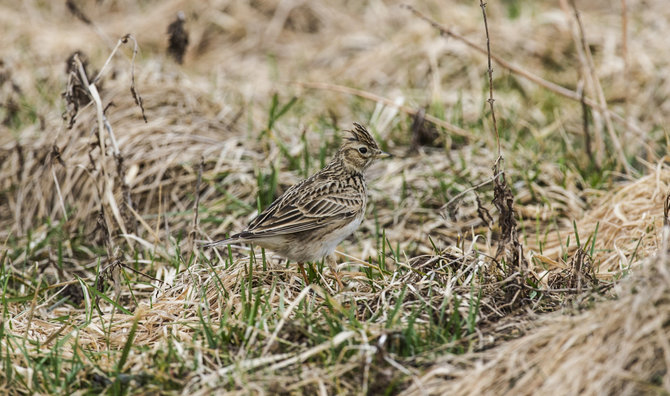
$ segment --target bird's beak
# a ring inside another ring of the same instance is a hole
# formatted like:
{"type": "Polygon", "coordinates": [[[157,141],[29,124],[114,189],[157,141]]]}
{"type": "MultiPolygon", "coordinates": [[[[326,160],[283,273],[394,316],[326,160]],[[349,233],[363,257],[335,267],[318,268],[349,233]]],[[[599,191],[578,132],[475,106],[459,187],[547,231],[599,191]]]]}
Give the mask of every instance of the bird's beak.
{"type": "Polygon", "coordinates": [[[386,152],[379,150],[378,151],[376,154],[376,158],[382,159],[387,158],[393,157],[392,156],[392,155],[386,152]]]}

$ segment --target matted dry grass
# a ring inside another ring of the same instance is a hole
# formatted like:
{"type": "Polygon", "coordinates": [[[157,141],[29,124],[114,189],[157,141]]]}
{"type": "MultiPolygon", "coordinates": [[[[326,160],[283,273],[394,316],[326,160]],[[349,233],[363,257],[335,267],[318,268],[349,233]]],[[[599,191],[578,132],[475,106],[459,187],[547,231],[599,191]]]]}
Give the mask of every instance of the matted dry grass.
{"type": "Polygon", "coordinates": [[[670,278],[667,244],[670,229],[666,229],[662,238],[665,242],[658,255],[651,257],[635,270],[635,274],[616,287],[617,299],[599,303],[594,308],[572,315],[553,315],[538,321],[537,327],[524,336],[484,352],[456,357],[447,355],[441,358],[404,393],[408,395],[479,394],[518,395],[531,395],[541,393],[563,395],[587,394],[630,395],[666,395],[670,386],[670,378],[667,370],[670,365],[670,278]]]}
{"type": "MultiPolygon", "coordinates": [[[[579,3],[598,65],[598,75],[614,112],[626,114],[633,128],[617,125],[618,136],[642,175],[605,172],[596,189],[576,169],[589,167],[589,157],[580,145],[583,139],[581,104],[566,100],[548,112],[539,108],[559,99],[517,74],[496,68],[497,99],[507,174],[514,191],[527,269],[511,270],[495,256],[500,230],[495,221],[487,228],[472,192],[447,205],[458,193],[478,184],[483,205],[492,209],[490,180],[496,145],[485,112],[484,57],[456,39],[440,37],[435,29],[395,3],[170,1],[143,3],[121,1],[79,4],[93,26],[73,18],[64,3],[1,5],[3,64],[0,97],[5,108],[0,144],[0,241],[6,241],[5,273],[19,280],[15,295],[32,297],[6,304],[2,325],[10,336],[37,344],[23,349],[2,338],[0,350],[27,384],[45,380],[30,362],[57,349],[63,360],[78,355],[94,368],[80,374],[84,382],[113,372],[132,328],[136,328],[126,367],[136,389],[159,391],[161,381],[175,381],[183,393],[234,392],[379,393],[395,380],[410,393],[588,393],[654,393],[668,387],[667,261],[662,251],[663,204],[670,189],[670,176],[661,129],[667,124],[670,88],[661,74],[669,68],[662,43],[668,15],[662,1],[629,4],[631,31],[626,63],[613,37],[621,37],[619,14],[604,2],[579,3]],[[217,238],[243,226],[255,213],[256,201],[273,166],[278,172],[278,193],[318,167],[319,151],[330,154],[352,121],[367,123],[396,157],[370,169],[370,214],[358,233],[340,246],[340,270],[347,281],[347,290],[337,292],[327,269],[316,286],[304,288],[293,268],[269,255],[265,269],[242,248],[201,256],[194,241],[217,238]],[[61,116],[66,107],[55,95],[66,87],[65,59],[77,49],[87,55],[89,78],[101,69],[118,38],[131,31],[141,47],[134,76],[148,122],[130,94],[132,45],[123,45],[104,72],[99,87],[110,129],[101,153],[94,104],[81,106],[72,130],[61,116]],[[433,350],[401,355],[408,322],[428,326],[441,306],[466,318],[476,304],[471,333],[433,350]],[[414,148],[409,112],[428,105],[467,133],[441,131],[435,140],[414,148]],[[185,12],[191,44],[181,67],[166,58],[166,29],[179,10],[185,12]],[[153,365],[168,348],[197,367],[176,376],[153,365]],[[269,106],[275,93],[282,104],[297,96],[293,110],[267,131],[269,106]],[[108,297],[129,310],[126,314],[85,287],[74,276],[92,286],[98,274],[111,277],[108,297]],[[214,333],[227,331],[216,322],[225,318],[232,339],[212,347],[202,336],[203,316],[214,333]],[[256,292],[270,312],[252,327],[244,318],[256,292]],[[563,158],[574,166],[547,161],[542,156],[560,144],[580,148],[563,158]],[[342,328],[322,340],[309,337],[337,317],[342,328]],[[159,280],[149,282],[117,264],[133,266],[159,280]],[[533,137],[533,148],[515,142],[516,131],[533,137]],[[313,329],[304,324],[301,308],[314,317],[313,329]],[[156,379],[149,388],[140,386],[144,372],[156,379]],[[299,166],[304,152],[312,159],[306,170],[299,166]],[[32,286],[35,277],[50,287],[32,286]],[[540,312],[562,311],[545,319],[540,312]]],[[[506,59],[573,89],[586,84],[577,58],[569,8],[524,4],[516,21],[505,16],[507,9],[495,2],[489,6],[493,50],[506,59]]],[[[425,2],[414,6],[473,40],[482,40],[481,16],[477,4],[425,2]]],[[[595,161],[604,168],[610,161],[604,142],[603,115],[593,110],[595,161]]],[[[30,386],[15,385],[17,391],[29,392],[30,386]]]]}

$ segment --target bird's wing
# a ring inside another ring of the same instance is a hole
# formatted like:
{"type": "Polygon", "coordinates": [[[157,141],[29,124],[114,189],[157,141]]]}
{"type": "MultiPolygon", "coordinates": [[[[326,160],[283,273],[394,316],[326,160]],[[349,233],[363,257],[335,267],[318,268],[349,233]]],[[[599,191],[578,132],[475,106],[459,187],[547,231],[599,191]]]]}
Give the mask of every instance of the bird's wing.
{"type": "Polygon", "coordinates": [[[365,203],[365,195],[353,187],[340,185],[337,181],[325,181],[318,183],[300,183],[293,186],[250,223],[246,230],[239,235],[249,239],[301,232],[320,228],[336,220],[354,217],[362,210],[365,203]]]}

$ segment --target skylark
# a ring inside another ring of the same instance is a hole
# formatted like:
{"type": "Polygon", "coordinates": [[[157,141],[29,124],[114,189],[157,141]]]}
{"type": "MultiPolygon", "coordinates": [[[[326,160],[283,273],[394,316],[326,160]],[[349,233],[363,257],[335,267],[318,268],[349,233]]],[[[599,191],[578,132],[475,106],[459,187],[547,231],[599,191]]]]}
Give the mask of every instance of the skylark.
{"type": "MultiPolygon", "coordinates": [[[[354,129],[350,131],[351,136],[346,139],[330,163],[321,170],[310,177],[292,186],[287,190],[259,215],[241,232],[226,239],[209,243],[205,247],[219,246],[235,243],[251,243],[273,251],[287,259],[297,262],[305,282],[310,283],[304,268],[304,262],[316,262],[329,257],[339,243],[353,233],[360,225],[364,217],[367,199],[366,183],[363,172],[377,159],[391,156],[382,151],[369,132],[361,125],[354,123],[354,129]]],[[[329,261],[338,285],[342,288],[342,284],[337,273],[329,261]]]]}

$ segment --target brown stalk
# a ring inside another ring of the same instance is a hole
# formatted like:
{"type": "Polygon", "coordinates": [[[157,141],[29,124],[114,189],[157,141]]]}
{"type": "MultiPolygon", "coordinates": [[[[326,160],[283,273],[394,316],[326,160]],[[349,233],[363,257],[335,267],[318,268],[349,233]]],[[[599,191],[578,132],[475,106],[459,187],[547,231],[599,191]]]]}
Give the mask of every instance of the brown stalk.
{"type": "Polygon", "coordinates": [[[614,129],[612,122],[612,118],[608,110],[606,98],[595,69],[595,64],[589,47],[586,41],[584,28],[580,14],[575,4],[574,0],[569,0],[578,28],[579,43],[585,55],[587,69],[591,77],[593,86],[596,92],[601,111],[605,120],[605,124],[619,159],[629,177],[633,172],[627,159],[621,142],[614,129]]]}
{"type": "MultiPolygon", "coordinates": [[[[100,151],[100,167],[103,181],[109,180],[105,157],[106,156],[105,141],[103,134],[104,128],[103,113],[101,100],[94,82],[89,85],[88,77],[78,54],[74,54],[73,59],[77,67],[82,84],[96,106],[97,116],[97,141],[100,151]]],[[[111,224],[107,216],[105,215],[103,203],[111,196],[113,202],[113,194],[107,194],[108,189],[113,187],[104,181],[101,192],[96,182],[95,184],[100,202],[100,211],[101,215],[104,220],[104,224],[98,222],[98,226],[102,226],[106,232],[108,245],[108,252],[111,256],[113,252],[113,241],[110,234],[111,224]]],[[[118,214],[118,209],[114,212],[115,203],[109,202],[114,214],[118,214]]],[[[116,216],[117,220],[122,223],[120,216],[116,216]]],[[[125,228],[120,224],[124,234],[126,233],[125,228]]],[[[90,174],[91,179],[95,180],[90,174]]]]}
{"type": "Polygon", "coordinates": [[[487,42],[487,51],[489,86],[489,95],[488,102],[490,107],[492,120],[497,142],[497,158],[493,166],[494,180],[494,192],[493,203],[499,211],[499,224],[501,233],[496,254],[496,260],[504,251],[507,263],[505,275],[509,276],[513,272],[521,272],[521,278],[515,278],[515,282],[504,286],[507,306],[513,307],[522,293],[521,291],[525,276],[527,265],[523,252],[523,247],[518,239],[517,222],[514,207],[514,196],[507,182],[504,170],[502,170],[503,156],[501,152],[499,135],[495,115],[494,107],[492,69],[489,31],[486,10],[486,3],[480,0],[487,42]]]}
{"type": "Polygon", "coordinates": [[[590,161],[596,169],[600,169],[599,163],[594,155],[592,147],[591,139],[591,135],[589,129],[589,118],[588,107],[585,102],[585,93],[583,80],[582,79],[578,85],[578,91],[582,95],[582,100],[580,101],[582,109],[582,117],[584,138],[585,150],[588,157],[590,161]]]}
{"type": "Polygon", "coordinates": [[[71,14],[81,21],[82,22],[87,25],[91,25],[92,23],[91,19],[82,11],[81,11],[77,5],[74,0],[67,0],[66,5],[71,14]]]}
{"type": "Polygon", "coordinates": [[[487,57],[488,67],[487,71],[489,79],[489,98],[487,101],[490,107],[493,126],[496,138],[497,148],[497,154],[498,158],[501,158],[501,153],[499,132],[497,126],[496,118],[494,108],[493,87],[493,83],[492,78],[493,72],[491,59],[490,38],[489,34],[487,18],[486,13],[486,3],[480,0],[480,6],[482,10],[483,16],[484,26],[485,24],[486,39],[487,57]]]}
{"type": "Polygon", "coordinates": [[[624,117],[627,122],[629,121],[630,113],[630,104],[628,95],[630,84],[629,82],[630,68],[628,53],[628,24],[627,5],[626,0],[621,0],[621,5],[622,35],[621,39],[622,43],[621,55],[623,59],[623,72],[624,92],[628,93],[624,97],[624,117]]]}
{"type": "Polygon", "coordinates": [[[200,195],[202,176],[204,165],[204,157],[201,157],[199,165],[196,183],[195,190],[195,201],[193,205],[193,212],[194,212],[192,225],[191,230],[189,233],[189,242],[193,249],[195,254],[196,245],[194,242],[196,235],[199,231],[199,206],[201,194],[200,195]]]}
{"type": "MultiPolygon", "coordinates": [[[[581,96],[579,93],[566,88],[545,79],[503,59],[497,55],[492,53],[491,57],[497,64],[515,74],[519,75],[536,84],[550,91],[567,98],[576,101],[581,101],[581,96]]],[[[403,7],[411,11],[413,14],[427,22],[441,33],[441,35],[452,37],[464,43],[471,48],[483,54],[487,55],[487,50],[475,43],[450,29],[439,24],[411,6],[409,5],[403,5],[403,7]]],[[[626,126],[640,135],[646,134],[639,127],[631,122],[630,123],[621,116],[605,107],[601,106],[598,102],[590,98],[585,98],[584,101],[588,106],[602,112],[606,112],[616,121],[626,126]]]]}
{"type": "Polygon", "coordinates": [[[101,28],[88,17],[79,7],[74,0],[66,0],[66,6],[71,14],[76,18],[86,25],[92,28],[95,32],[105,43],[109,47],[111,47],[111,41],[101,28]]]}
{"type": "Polygon", "coordinates": [[[664,216],[663,221],[665,227],[670,226],[670,192],[666,194],[664,201],[664,208],[663,212],[664,216]]]}
{"type": "Polygon", "coordinates": [[[142,117],[145,123],[148,123],[146,116],[142,98],[136,88],[135,83],[135,62],[136,56],[138,52],[138,45],[136,39],[131,34],[127,34],[120,40],[124,43],[127,43],[128,40],[132,40],[134,44],[133,49],[133,53],[131,61],[131,84],[130,88],[131,94],[137,105],[141,110],[142,117]]]}
{"type": "MultiPolygon", "coordinates": [[[[407,114],[414,116],[421,110],[415,110],[408,106],[400,105],[389,99],[379,96],[375,94],[354,88],[334,84],[315,82],[307,82],[295,81],[294,84],[304,87],[315,89],[323,89],[358,96],[378,103],[382,103],[387,106],[397,108],[407,114]]],[[[442,127],[446,130],[462,137],[469,137],[472,135],[465,130],[429,114],[424,114],[423,119],[441,127],[442,127]]]]}

